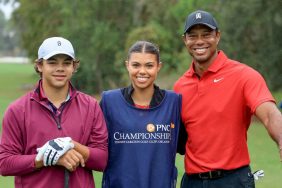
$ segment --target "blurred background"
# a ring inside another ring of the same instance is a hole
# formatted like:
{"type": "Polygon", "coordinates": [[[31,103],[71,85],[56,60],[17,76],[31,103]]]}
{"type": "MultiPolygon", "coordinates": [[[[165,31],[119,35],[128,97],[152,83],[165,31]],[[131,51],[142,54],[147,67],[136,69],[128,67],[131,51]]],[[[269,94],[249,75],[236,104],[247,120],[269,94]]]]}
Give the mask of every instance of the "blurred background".
{"type": "Polygon", "coordinates": [[[90,94],[99,93],[103,90],[128,85],[126,69],[124,67],[124,61],[127,55],[128,48],[137,40],[150,40],[159,46],[161,54],[161,60],[165,64],[161,74],[169,77],[159,84],[166,88],[171,88],[175,80],[168,79],[174,75],[180,76],[188,67],[190,63],[190,58],[184,47],[181,36],[183,32],[184,22],[187,15],[194,10],[199,9],[210,11],[216,18],[222,33],[220,48],[224,50],[229,57],[240,61],[253,67],[263,74],[271,90],[278,90],[282,88],[282,68],[281,64],[282,56],[282,10],[282,0],[267,1],[263,0],[208,0],[89,0],[82,1],[76,0],[69,1],[65,0],[38,0],[34,1],[24,0],[0,0],[0,3],[6,5],[0,12],[0,56],[26,57],[32,62],[36,58],[38,47],[45,38],[52,36],[62,36],[69,39],[75,47],[77,58],[81,60],[81,66],[73,81],[77,88],[90,94]]]}
{"type": "MultiPolygon", "coordinates": [[[[72,81],[77,88],[98,98],[103,90],[127,86],[129,82],[127,72],[124,65],[128,49],[136,40],[148,40],[159,45],[163,67],[157,81],[160,88],[171,89],[174,83],[188,68],[191,62],[191,58],[187,52],[182,41],[184,22],[188,14],[198,9],[206,10],[212,13],[216,19],[222,34],[219,46],[229,57],[249,65],[259,71],[264,77],[278,104],[282,99],[282,10],[282,0],[207,0],[83,0],[38,0],[34,1],[28,0],[0,0],[0,118],[2,119],[5,110],[10,102],[22,95],[33,87],[38,77],[31,65],[37,57],[38,47],[46,37],[61,36],[70,40],[74,46],[77,58],[82,62],[72,81]]],[[[261,124],[255,120],[249,132],[249,146],[254,170],[263,168],[266,172],[266,176],[262,181],[258,181],[258,188],[281,188],[282,166],[279,160],[277,148],[261,124]]],[[[0,187],[13,187],[13,177],[4,178],[0,176],[0,187]]],[[[179,169],[179,175],[178,186],[183,172],[183,157],[178,155],[177,162],[179,169]]],[[[100,188],[101,173],[96,179],[100,188]]]]}

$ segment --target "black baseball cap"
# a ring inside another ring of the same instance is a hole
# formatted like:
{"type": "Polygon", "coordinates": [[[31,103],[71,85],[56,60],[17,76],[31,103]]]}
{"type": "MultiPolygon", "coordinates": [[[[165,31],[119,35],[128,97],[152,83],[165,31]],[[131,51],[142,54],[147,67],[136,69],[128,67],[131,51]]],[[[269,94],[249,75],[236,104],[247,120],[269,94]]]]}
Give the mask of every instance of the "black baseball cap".
{"type": "Polygon", "coordinates": [[[184,30],[184,34],[190,30],[191,28],[192,27],[199,24],[205,25],[214,30],[219,28],[216,21],[214,17],[208,12],[200,10],[196,10],[198,11],[193,12],[187,16],[185,23],[184,30]]]}

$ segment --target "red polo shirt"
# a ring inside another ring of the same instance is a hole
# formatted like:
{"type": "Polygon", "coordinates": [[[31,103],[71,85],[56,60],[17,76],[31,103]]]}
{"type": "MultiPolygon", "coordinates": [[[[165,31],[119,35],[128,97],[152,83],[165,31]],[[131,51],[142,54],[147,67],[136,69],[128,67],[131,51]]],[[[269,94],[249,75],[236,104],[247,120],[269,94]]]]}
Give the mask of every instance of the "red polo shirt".
{"type": "Polygon", "coordinates": [[[212,64],[199,80],[193,68],[193,62],[189,70],[174,84],[174,90],[178,93],[182,94],[182,121],[184,122],[186,130],[188,134],[188,141],[186,142],[185,169],[187,174],[205,172],[217,169],[234,169],[249,164],[250,162],[247,145],[247,133],[251,120],[252,115],[260,104],[267,101],[271,101],[275,102],[262,76],[255,70],[245,65],[227,58],[227,57],[221,50],[212,64]]]}

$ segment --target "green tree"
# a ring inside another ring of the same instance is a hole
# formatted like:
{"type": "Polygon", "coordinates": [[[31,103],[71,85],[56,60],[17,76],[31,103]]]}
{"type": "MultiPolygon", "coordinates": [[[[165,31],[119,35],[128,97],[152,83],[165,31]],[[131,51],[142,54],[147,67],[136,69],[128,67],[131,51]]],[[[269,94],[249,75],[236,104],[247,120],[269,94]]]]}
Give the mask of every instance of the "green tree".
{"type": "MultiPolygon", "coordinates": [[[[73,80],[78,88],[89,93],[99,93],[103,90],[126,85],[126,70],[123,65],[126,57],[126,50],[137,40],[150,40],[159,46],[161,54],[161,59],[164,63],[164,71],[168,74],[177,72],[180,74],[187,69],[191,60],[182,41],[183,27],[187,14],[195,10],[200,9],[211,11],[218,20],[222,35],[220,46],[230,57],[248,64],[262,72],[272,89],[281,88],[281,72],[282,66],[278,66],[281,59],[281,22],[281,0],[272,1],[254,0],[245,1],[211,0],[153,0],[87,0],[83,1],[75,0],[71,1],[63,0],[37,0],[32,3],[27,0],[14,0],[20,3],[20,7],[13,13],[13,20],[17,28],[17,34],[21,37],[22,47],[26,50],[29,57],[36,58],[36,51],[42,40],[47,37],[60,35],[69,39],[73,42],[77,55],[81,61],[81,66],[73,80]]],[[[12,0],[2,0],[8,2],[12,0]]]]}
{"type": "Polygon", "coordinates": [[[222,39],[221,46],[231,57],[249,65],[253,67],[263,74],[271,89],[275,90],[276,89],[282,88],[282,65],[281,67],[282,52],[281,48],[282,42],[282,37],[281,33],[282,25],[282,12],[281,14],[282,1],[278,0],[269,1],[259,0],[251,0],[247,1],[239,0],[237,1],[226,1],[222,5],[220,21],[220,26],[223,28],[222,33],[222,39]]]}
{"type": "Polygon", "coordinates": [[[133,5],[131,1],[116,1],[116,3],[112,3],[108,1],[93,0],[82,3],[79,1],[73,1],[73,3],[65,5],[65,2],[54,1],[58,7],[64,7],[61,12],[63,18],[69,18],[64,21],[64,26],[59,29],[60,33],[65,33],[74,43],[77,48],[77,53],[81,60],[81,66],[79,71],[76,76],[74,81],[79,88],[80,89],[90,93],[94,92],[98,93],[105,89],[116,87],[124,82],[121,75],[122,73],[119,67],[120,62],[116,60],[116,52],[123,48],[123,44],[126,32],[131,22],[131,17],[128,16],[130,8],[126,9],[122,8],[125,6],[129,7],[133,5]]]}
{"type": "Polygon", "coordinates": [[[5,48],[5,34],[6,36],[5,32],[6,22],[4,15],[4,14],[0,9],[0,54],[2,54],[5,48]]]}
{"type": "Polygon", "coordinates": [[[23,51],[18,48],[18,34],[17,36],[15,30],[11,21],[6,19],[4,14],[0,9],[0,55],[3,56],[16,56],[23,55],[23,51]]]}
{"type": "Polygon", "coordinates": [[[99,0],[94,0],[82,1],[75,0],[70,3],[69,1],[43,0],[34,1],[32,4],[27,0],[21,0],[19,8],[14,12],[13,17],[14,21],[18,24],[18,30],[22,40],[22,45],[27,51],[28,56],[35,60],[37,49],[43,39],[52,36],[62,36],[71,40],[76,48],[77,56],[81,61],[81,65],[80,69],[74,78],[77,87],[89,93],[100,92],[106,88],[115,87],[123,82],[120,78],[120,70],[115,67],[116,62],[115,57],[115,52],[122,48],[124,43],[127,31],[132,23],[130,12],[133,5],[133,1],[118,0],[113,2],[108,0],[103,1],[99,0]]]}

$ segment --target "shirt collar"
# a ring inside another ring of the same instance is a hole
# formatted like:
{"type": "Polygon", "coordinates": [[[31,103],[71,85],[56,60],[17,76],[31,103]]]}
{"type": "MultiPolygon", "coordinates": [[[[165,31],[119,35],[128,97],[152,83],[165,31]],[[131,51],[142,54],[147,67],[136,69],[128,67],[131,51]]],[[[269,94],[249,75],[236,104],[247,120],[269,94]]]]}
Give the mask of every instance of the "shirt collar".
{"type": "MultiPolygon", "coordinates": [[[[221,69],[224,65],[227,59],[227,57],[224,53],[224,52],[220,50],[218,53],[217,57],[215,59],[210,66],[207,71],[210,72],[216,72],[221,69]]],[[[195,65],[194,61],[193,61],[189,69],[186,71],[185,76],[191,76],[196,75],[196,73],[194,69],[194,63],[195,65]]]]}
{"type": "MultiPolygon", "coordinates": [[[[150,108],[154,107],[160,104],[163,99],[165,95],[165,91],[161,89],[156,85],[154,83],[154,91],[152,99],[150,103],[150,108]]],[[[134,88],[131,84],[130,86],[121,89],[123,95],[127,102],[128,102],[132,105],[134,105],[134,103],[132,97],[131,97],[134,90],[134,88]]]]}
{"type": "MultiPolygon", "coordinates": [[[[47,97],[44,92],[42,84],[42,78],[40,81],[39,79],[38,86],[36,89],[40,101],[49,101],[47,97]]],[[[75,91],[75,90],[71,83],[69,81],[70,88],[69,86],[69,91],[65,101],[67,101],[74,95],[75,91]]]]}

